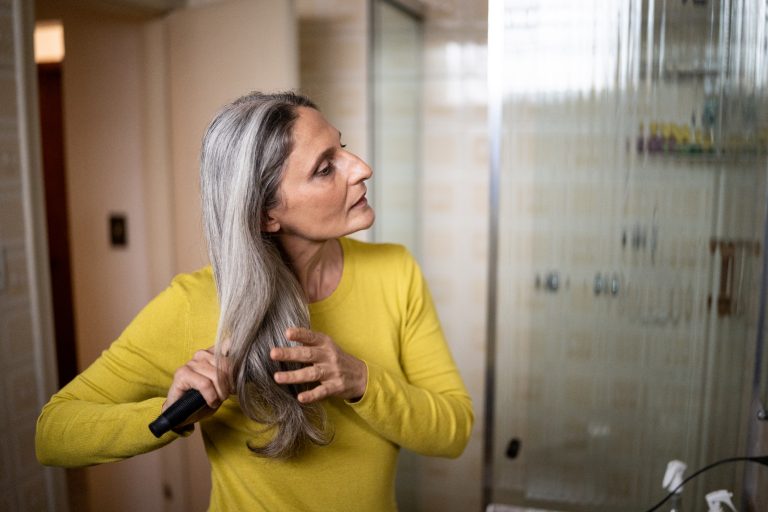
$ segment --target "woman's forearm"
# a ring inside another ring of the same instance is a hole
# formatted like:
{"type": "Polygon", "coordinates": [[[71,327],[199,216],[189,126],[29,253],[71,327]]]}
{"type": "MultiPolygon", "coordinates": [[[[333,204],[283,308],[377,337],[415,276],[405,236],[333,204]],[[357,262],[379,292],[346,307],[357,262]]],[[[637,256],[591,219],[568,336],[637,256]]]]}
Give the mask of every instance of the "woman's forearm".
{"type": "Polygon", "coordinates": [[[368,362],[368,387],[361,400],[349,404],[369,425],[385,438],[403,447],[423,455],[450,457],[459,457],[468,443],[474,419],[471,400],[461,384],[457,385],[453,378],[449,378],[435,389],[424,389],[408,383],[404,377],[368,362]]]}
{"type": "Polygon", "coordinates": [[[35,443],[36,455],[40,463],[53,466],[78,467],[120,460],[156,449],[180,436],[172,432],[164,435],[159,439],[155,438],[149,430],[148,425],[160,412],[164,397],[154,398],[135,403],[111,404],[89,402],[69,396],[64,390],[52,398],[42,411],[37,423],[35,443]]]}

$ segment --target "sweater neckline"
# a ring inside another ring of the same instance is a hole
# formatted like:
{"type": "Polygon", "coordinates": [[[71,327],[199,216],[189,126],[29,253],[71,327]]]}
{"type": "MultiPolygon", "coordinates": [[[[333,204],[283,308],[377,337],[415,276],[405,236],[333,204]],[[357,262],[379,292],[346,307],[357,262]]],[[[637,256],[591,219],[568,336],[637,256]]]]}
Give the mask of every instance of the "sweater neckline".
{"type": "Polygon", "coordinates": [[[354,276],[354,259],[352,256],[352,252],[350,240],[346,236],[338,239],[342,250],[343,263],[342,276],[335,290],[327,297],[315,302],[309,303],[309,309],[310,315],[320,313],[332,309],[345,299],[351,290],[354,276]]]}

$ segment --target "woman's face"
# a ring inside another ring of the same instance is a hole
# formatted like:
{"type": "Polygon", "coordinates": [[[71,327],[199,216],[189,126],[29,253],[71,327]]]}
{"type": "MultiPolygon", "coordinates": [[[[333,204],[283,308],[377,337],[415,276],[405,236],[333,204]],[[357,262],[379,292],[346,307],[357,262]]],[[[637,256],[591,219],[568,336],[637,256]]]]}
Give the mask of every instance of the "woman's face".
{"type": "Polygon", "coordinates": [[[314,241],[322,241],[346,235],[371,226],[374,220],[374,212],[366,199],[366,186],[364,182],[371,177],[372,171],[366,163],[342,147],[340,132],[325,120],[321,113],[311,108],[299,107],[293,130],[293,149],[287,160],[279,190],[279,205],[268,211],[268,219],[265,225],[267,231],[314,241]]]}

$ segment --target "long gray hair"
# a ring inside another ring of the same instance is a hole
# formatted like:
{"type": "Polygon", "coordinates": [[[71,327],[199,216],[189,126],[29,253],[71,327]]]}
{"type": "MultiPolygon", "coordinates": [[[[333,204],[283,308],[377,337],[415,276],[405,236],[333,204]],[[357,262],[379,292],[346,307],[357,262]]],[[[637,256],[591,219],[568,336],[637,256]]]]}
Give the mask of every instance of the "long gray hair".
{"type": "Polygon", "coordinates": [[[251,419],[265,426],[265,431],[275,428],[275,435],[265,445],[247,444],[252,451],[265,457],[286,458],[294,456],[309,443],[324,445],[331,441],[324,410],[319,403],[304,405],[295,398],[308,385],[278,385],[273,378],[274,372],[295,370],[303,366],[296,363],[275,362],[270,357],[270,348],[296,345],[284,339],[287,327],[310,327],[307,300],[297,279],[287,263],[277,239],[262,230],[268,211],[279,204],[278,192],[284,165],[293,147],[292,129],[298,116],[297,107],[317,108],[308,98],[294,93],[265,94],[253,92],[222,108],[210,124],[203,138],[201,156],[201,179],[203,219],[220,307],[216,347],[217,359],[226,351],[231,385],[237,395],[242,411],[251,419]]]}

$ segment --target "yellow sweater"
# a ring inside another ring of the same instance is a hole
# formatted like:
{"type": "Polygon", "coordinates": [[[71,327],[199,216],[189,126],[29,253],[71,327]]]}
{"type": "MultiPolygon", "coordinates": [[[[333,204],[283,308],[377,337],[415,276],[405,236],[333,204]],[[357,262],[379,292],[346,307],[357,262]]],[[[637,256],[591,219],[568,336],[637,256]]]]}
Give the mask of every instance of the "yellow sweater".
{"type": "MultiPolygon", "coordinates": [[[[327,447],[312,446],[292,460],[276,460],[257,457],[246,447],[247,440],[264,440],[259,426],[243,415],[234,400],[227,400],[215,414],[200,423],[212,471],[211,510],[274,511],[395,511],[394,474],[399,446],[427,455],[455,457],[461,454],[469,438],[473,417],[471,402],[449,352],[426,285],[417,264],[403,247],[389,244],[368,244],[344,238],[340,240],[344,255],[343,277],[330,297],[310,305],[312,329],[329,334],[343,350],[363,360],[368,365],[368,386],[362,399],[352,404],[336,397],[322,402],[336,435],[327,447]]],[[[179,437],[171,432],[156,440],[147,426],[159,413],[176,369],[187,362],[195,351],[212,345],[217,328],[218,304],[210,266],[195,273],[177,276],[169,287],[145,307],[107,351],[86,370],[51,398],[38,419],[36,438],[37,457],[43,464],[72,467],[115,461],[159,448],[179,437]]]]}

